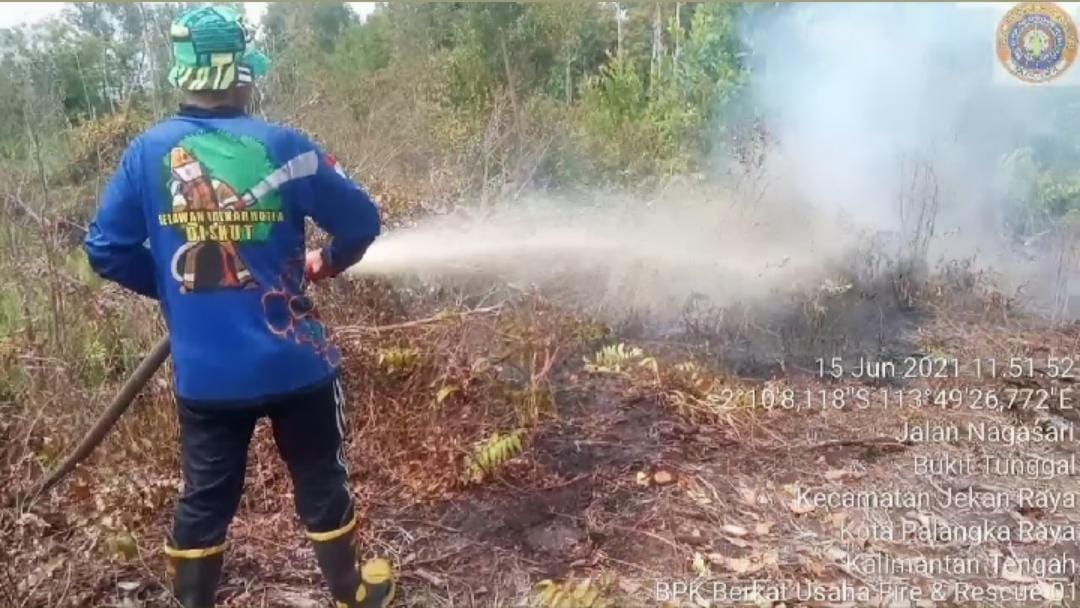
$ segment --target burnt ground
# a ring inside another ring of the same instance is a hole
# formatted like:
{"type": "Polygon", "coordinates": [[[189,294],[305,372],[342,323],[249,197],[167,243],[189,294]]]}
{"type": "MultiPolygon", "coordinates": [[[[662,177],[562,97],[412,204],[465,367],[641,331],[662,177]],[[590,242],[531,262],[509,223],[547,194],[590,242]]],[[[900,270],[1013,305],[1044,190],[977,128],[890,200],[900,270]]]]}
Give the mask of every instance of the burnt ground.
{"type": "MultiPolygon", "coordinates": [[[[552,378],[554,411],[531,430],[524,451],[484,484],[466,487],[403,487],[400,476],[367,459],[384,429],[363,426],[374,413],[361,394],[351,453],[365,552],[391,556],[400,568],[402,606],[588,606],[540,602],[537,585],[546,580],[573,588],[586,579],[613,606],[1070,606],[1075,571],[1053,572],[1052,564],[1080,558],[1077,542],[1018,538],[1019,529],[1044,524],[1061,531],[1080,526],[1080,508],[1074,504],[1019,503],[1020,494],[1037,487],[1061,498],[1080,493],[1075,471],[1046,480],[971,471],[921,474],[914,469],[915,458],[971,457],[1066,458],[1075,453],[1075,442],[901,441],[904,424],[981,422],[1006,427],[1072,428],[1076,399],[1058,399],[1054,407],[975,408],[974,391],[1043,390],[1066,394],[1072,379],[1047,377],[1049,356],[1076,356],[1080,327],[1052,327],[987,311],[989,315],[928,318],[893,334],[894,353],[914,352],[961,361],[958,377],[873,380],[819,378],[807,365],[753,368],[720,377],[720,385],[757,394],[759,401],[717,414],[674,406],[667,385],[637,374],[588,374],[578,358],[568,357],[552,378]],[[883,495],[892,491],[924,492],[934,500],[919,506],[835,506],[807,504],[800,489],[825,495],[883,495]],[[966,402],[901,408],[884,400],[889,391],[960,390],[966,402]],[[1031,358],[1032,373],[1009,379],[973,377],[974,359],[1003,361],[1031,358]],[[944,531],[985,523],[1010,529],[1011,539],[947,538],[944,531]],[[1009,505],[945,506],[938,499],[948,491],[1009,498],[1009,505]],[[760,401],[788,390],[800,407],[765,407],[760,401]],[[675,583],[697,584],[698,595],[665,596],[675,583]],[[820,392],[844,395],[844,407],[821,407],[820,392]],[[941,568],[963,559],[949,571],[924,570],[932,557],[941,568]],[[867,390],[865,407],[857,407],[858,390],[867,390]],[[895,529],[897,539],[869,531],[895,529]]],[[[257,429],[244,503],[230,534],[230,552],[220,598],[226,606],[325,606],[313,559],[293,516],[287,478],[273,451],[267,428],[257,429]]],[[[98,575],[90,588],[80,587],[69,555],[101,554],[111,539],[92,530],[103,525],[77,514],[42,513],[19,524],[67,545],[38,566],[38,583],[64,590],[55,606],[166,606],[156,542],[166,529],[176,475],[144,478],[136,466],[128,473],[146,504],[109,505],[109,493],[96,488],[97,514],[142,511],[154,530],[140,540],[136,558],[86,564],[98,575]]],[[[435,435],[419,445],[423,458],[391,445],[378,448],[420,480],[432,462],[454,451],[435,435]]],[[[663,369],[695,350],[672,341],[641,341],[663,369]]]]}
{"type": "MultiPolygon", "coordinates": [[[[1074,506],[971,509],[936,505],[925,508],[815,508],[798,502],[794,485],[830,492],[885,492],[896,489],[933,493],[994,488],[1015,497],[1020,489],[1041,485],[1062,493],[1080,491],[1074,476],[1041,482],[1016,477],[915,475],[914,457],[994,453],[1016,456],[1073,452],[1073,445],[1000,445],[965,442],[925,443],[896,441],[905,422],[927,416],[939,422],[977,420],[1006,425],[1031,423],[1030,417],[1054,419],[1062,414],[1046,411],[976,412],[966,408],[881,409],[885,407],[750,412],[733,424],[691,424],[655,399],[602,384],[569,392],[559,419],[534,437],[526,456],[492,485],[446,502],[375,515],[372,536],[399,557],[404,569],[407,605],[517,606],[539,580],[610,580],[610,594],[619,606],[660,606],[664,585],[676,582],[761,586],[761,605],[777,605],[765,589],[782,584],[816,587],[820,601],[786,602],[806,606],[919,605],[1017,606],[1062,605],[1060,594],[1068,592],[1070,575],[1042,574],[1021,559],[1077,554],[1076,543],[926,540],[867,538],[867,528],[889,522],[899,531],[907,520],[914,530],[938,520],[953,526],[997,523],[1016,531],[1021,522],[1080,523],[1080,512],[1074,506]],[[971,560],[975,566],[956,566],[954,572],[885,576],[876,572],[934,557],[971,560]],[[859,595],[869,588],[883,593],[889,580],[895,597],[911,597],[906,585],[923,591],[922,601],[884,601],[859,595]],[[986,594],[998,589],[1034,599],[989,601],[986,594]],[[1013,569],[994,566],[1010,556],[1018,558],[1013,569]],[[658,472],[671,473],[671,483],[656,483],[658,472]],[[638,472],[648,475],[647,486],[639,482],[638,472]]],[[[993,336],[979,334],[985,349],[996,343],[998,357],[1022,351],[1024,342],[1037,349],[1066,349],[1077,331],[1022,334],[1001,331],[993,336]]],[[[757,388],[844,389],[851,383],[822,384],[815,377],[794,375],[757,388]]],[[[926,329],[921,340],[954,343],[960,358],[976,346],[961,343],[955,327],[926,329]]],[[[683,599],[670,605],[735,606],[730,594],[702,591],[692,604],[683,599]]],[[[990,386],[969,380],[907,381],[905,389],[990,386]]]]}
{"type": "MultiPolygon", "coordinates": [[[[927,418],[939,423],[985,422],[994,425],[1069,424],[1070,411],[1015,406],[1012,411],[981,411],[959,406],[887,409],[881,401],[862,410],[855,408],[752,412],[733,424],[691,424],[648,396],[621,397],[616,389],[591,387],[570,398],[558,421],[533,439],[524,468],[546,481],[533,487],[519,484],[512,474],[484,490],[437,506],[406,511],[408,523],[394,536],[402,554],[414,559],[404,572],[417,585],[408,595],[412,605],[515,605],[539,579],[613,578],[610,589],[617,606],[659,606],[667,584],[679,581],[704,583],[702,594],[669,605],[782,605],[765,590],[787,585],[787,605],[826,606],[1014,606],[1069,605],[1073,572],[1051,572],[1048,558],[1066,566],[1077,556],[1076,543],[1017,538],[1021,525],[1054,524],[1062,530],[1080,524],[1077,505],[951,506],[845,508],[814,507],[800,502],[794,485],[828,493],[925,492],[937,498],[947,491],[1018,497],[1027,489],[1042,488],[1063,498],[1080,490],[1072,474],[1049,480],[987,474],[915,474],[914,458],[996,455],[1015,458],[1069,456],[1076,444],[1001,444],[970,442],[907,442],[898,440],[905,423],[927,418]],[[945,538],[945,531],[987,523],[1011,529],[1011,540],[945,538]],[[710,585],[717,583],[760,589],[761,598],[739,603],[710,585]],[[890,525],[896,530],[911,529],[910,538],[881,539],[866,531],[890,525]],[[937,540],[915,537],[937,524],[937,540]],[[792,601],[812,588],[819,600],[792,601]],[[671,483],[656,483],[658,472],[671,473],[671,483]],[[420,549],[406,539],[424,534],[420,549]],[[649,483],[639,483],[638,472],[646,472],[649,483]]],[[[914,339],[925,345],[948,345],[958,358],[988,358],[1069,352],[1080,331],[991,330],[952,324],[926,327],[914,339]]],[[[822,382],[810,375],[793,375],[757,388],[791,387],[797,390],[882,389],[882,383],[822,382]]],[[[903,381],[902,389],[1005,389],[1016,384],[956,378],[903,381]]],[[[1042,379],[1044,388],[1068,385],[1042,379]]]]}

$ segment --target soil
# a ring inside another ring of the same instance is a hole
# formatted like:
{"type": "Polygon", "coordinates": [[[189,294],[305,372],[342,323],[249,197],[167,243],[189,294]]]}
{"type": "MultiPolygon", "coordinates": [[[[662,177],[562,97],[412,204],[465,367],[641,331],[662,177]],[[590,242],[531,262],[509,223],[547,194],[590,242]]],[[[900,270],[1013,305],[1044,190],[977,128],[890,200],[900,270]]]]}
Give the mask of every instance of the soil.
{"type": "MultiPolygon", "coordinates": [[[[1080,559],[1077,542],[1016,542],[1018,529],[1043,524],[1080,529],[1078,505],[1017,504],[1016,498],[1033,487],[1065,495],[1080,494],[1076,475],[1034,480],[1015,475],[916,473],[915,459],[972,458],[1066,458],[1075,454],[1075,443],[1021,443],[903,440],[902,430],[919,422],[1072,428],[1076,405],[1071,397],[1045,409],[1022,406],[988,411],[965,406],[886,407],[882,396],[897,391],[1053,390],[1063,394],[1073,381],[1036,372],[1022,378],[975,378],[970,361],[1030,356],[1036,369],[1045,369],[1048,356],[1075,353],[1080,327],[1054,327],[1019,319],[988,321],[978,316],[928,318],[889,339],[897,352],[934,352],[966,363],[958,377],[872,380],[822,378],[807,367],[785,365],[758,378],[731,373],[727,381],[763,394],[789,390],[805,402],[803,409],[752,407],[715,419],[690,419],[665,399],[662,391],[618,375],[588,374],[578,362],[559,366],[553,377],[555,411],[532,430],[523,452],[484,484],[438,492],[442,498],[417,498],[398,487],[395,475],[359,461],[354,474],[365,554],[390,556],[400,569],[402,606],[522,606],[543,580],[574,584],[589,578],[616,606],[993,606],[1068,605],[1072,575],[1000,568],[1001,563],[1036,564],[1038,559],[1080,559]],[[911,535],[889,539],[869,533],[876,529],[927,531],[934,526],[1002,526],[1014,538],[928,542],[911,535]],[[931,496],[926,505],[894,507],[808,505],[799,496],[902,492],[931,496]],[[761,597],[740,603],[723,594],[683,595],[664,605],[673,583],[758,587],[761,597]],[[948,492],[1008,496],[1009,504],[987,507],[946,507],[937,498],[948,492]],[[954,573],[894,573],[899,564],[915,564],[928,558],[968,560],[954,573]],[[994,601],[975,594],[998,588],[1031,594],[1031,601],[994,601]],[[850,593],[793,602],[795,586],[850,593]],[[844,408],[820,407],[821,394],[847,398],[844,408]],[[867,408],[854,407],[852,400],[862,390],[872,397],[867,408]],[[767,594],[785,584],[786,602],[767,594]],[[884,584],[904,579],[889,597],[884,584]],[[873,589],[879,592],[866,599],[857,593],[873,589]]],[[[324,606],[327,599],[292,508],[288,484],[265,427],[256,431],[244,503],[230,534],[230,550],[220,598],[225,606],[324,606]]],[[[167,606],[159,568],[146,565],[150,552],[133,563],[110,565],[91,593],[98,606],[167,606]]],[[[667,365],[688,351],[671,339],[655,352],[667,365]]],[[[46,516],[44,526],[73,531],[73,522],[46,516]]],[[[159,535],[167,528],[167,510],[153,508],[159,535]]],[[[176,485],[157,484],[153,496],[172,495],[176,485]]],[[[445,449],[435,438],[431,454],[445,449]]]]}
{"type": "MultiPolygon", "coordinates": [[[[580,392],[563,407],[561,418],[533,439],[522,477],[505,476],[500,483],[429,509],[417,509],[409,517],[437,522],[436,533],[422,555],[454,554],[438,562],[438,579],[474,598],[474,605],[516,605],[500,598],[500,582],[516,581],[524,593],[524,582],[548,578],[577,580],[607,572],[617,572],[619,605],[658,605],[658,590],[670,582],[702,580],[754,583],[849,585],[850,597],[786,605],[848,606],[877,605],[1043,605],[1057,584],[1068,590],[1068,579],[1030,572],[993,570],[1003,560],[1077,556],[1076,543],[972,541],[927,543],[912,539],[890,541],[866,537],[868,527],[923,528],[934,518],[956,526],[1002,525],[1016,533],[1019,526],[1048,521],[1070,526],[1080,523],[1080,511],[1074,506],[977,508],[944,507],[934,501],[926,508],[810,508],[796,504],[791,484],[825,492],[880,493],[897,490],[931,494],[993,488],[1015,498],[1026,488],[1041,486],[1063,494],[1080,492],[1075,476],[1035,483],[1020,477],[914,475],[913,459],[952,456],[1072,454],[1074,445],[1040,446],[964,442],[914,442],[897,439],[905,425],[924,415],[938,422],[1016,424],[1021,416],[1062,418],[1053,412],[980,412],[959,408],[905,409],[857,408],[761,412],[739,425],[689,425],[669,408],[637,395],[628,397],[602,386],[580,392]],[[895,587],[893,603],[879,595],[868,601],[852,590],[884,587],[873,569],[932,557],[968,561],[955,572],[906,576],[907,594],[921,593],[921,599],[898,602],[903,585],[895,587]],[[1036,599],[1022,602],[989,601],[976,593],[997,588],[1026,589],[1036,599]],[[672,474],[672,484],[638,484],[639,471],[654,481],[659,470],[672,474]],[[694,566],[694,555],[708,556],[708,575],[694,566]],[[546,480],[538,487],[525,485],[525,478],[546,480]]],[[[1078,330],[987,331],[980,326],[954,347],[982,351],[985,357],[1006,357],[1018,341],[1060,352],[1080,335],[1078,330]]],[[[788,377],[787,385],[797,390],[882,389],[882,383],[824,382],[806,375],[788,377]]],[[[903,391],[941,386],[1000,388],[961,378],[950,383],[913,379],[902,382],[903,391]]],[[[944,338],[957,326],[923,326],[921,340],[944,338]]],[[[736,605],[699,596],[697,605],[736,605]]]]}

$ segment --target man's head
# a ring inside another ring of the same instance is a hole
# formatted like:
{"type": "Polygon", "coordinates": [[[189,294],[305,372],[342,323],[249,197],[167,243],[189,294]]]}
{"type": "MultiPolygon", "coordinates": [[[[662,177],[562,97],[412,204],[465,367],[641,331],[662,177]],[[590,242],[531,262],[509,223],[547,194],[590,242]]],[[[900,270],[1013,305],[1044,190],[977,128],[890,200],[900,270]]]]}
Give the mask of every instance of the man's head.
{"type": "Polygon", "coordinates": [[[251,85],[241,86],[237,85],[225,90],[184,91],[184,104],[208,109],[219,108],[234,108],[238,109],[251,108],[255,87],[251,85]]]}
{"type": "Polygon", "coordinates": [[[251,101],[255,80],[266,72],[269,62],[266,56],[252,47],[252,30],[246,25],[242,14],[227,6],[205,6],[184,13],[174,21],[171,28],[174,62],[169,78],[173,85],[184,91],[188,102],[205,107],[246,107],[251,101]]]}

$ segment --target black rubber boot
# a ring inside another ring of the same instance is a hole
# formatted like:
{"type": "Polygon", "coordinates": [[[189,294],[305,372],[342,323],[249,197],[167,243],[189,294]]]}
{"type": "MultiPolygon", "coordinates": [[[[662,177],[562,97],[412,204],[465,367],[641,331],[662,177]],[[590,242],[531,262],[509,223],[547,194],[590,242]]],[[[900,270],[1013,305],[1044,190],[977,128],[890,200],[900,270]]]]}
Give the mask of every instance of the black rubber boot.
{"type": "Polygon", "coordinates": [[[184,608],[213,608],[217,588],[222,570],[223,560],[223,553],[219,552],[211,555],[198,557],[170,557],[173,576],[174,594],[184,608]]]}
{"type": "Polygon", "coordinates": [[[314,547],[317,561],[338,608],[385,608],[391,604],[395,591],[392,569],[388,561],[380,559],[369,560],[361,568],[357,561],[355,543],[352,534],[346,534],[335,539],[326,541],[314,541],[314,547]]]}

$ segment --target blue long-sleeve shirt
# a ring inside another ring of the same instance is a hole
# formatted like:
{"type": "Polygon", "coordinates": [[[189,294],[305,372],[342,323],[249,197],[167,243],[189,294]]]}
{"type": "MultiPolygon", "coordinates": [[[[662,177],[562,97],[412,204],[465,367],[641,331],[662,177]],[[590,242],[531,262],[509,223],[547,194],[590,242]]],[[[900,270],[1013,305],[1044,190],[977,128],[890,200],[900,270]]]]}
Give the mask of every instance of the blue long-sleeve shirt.
{"type": "Polygon", "coordinates": [[[341,358],[311,300],[304,294],[305,218],[310,217],[333,237],[323,256],[336,273],[357,262],[380,231],[379,211],[363,189],[345,176],[333,158],[296,131],[254,119],[237,110],[209,111],[186,107],[176,116],[160,123],[132,141],[105,192],[84,244],[91,264],[98,274],[144,296],[159,300],[170,332],[177,393],[184,400],[224,406],[254,402],[319,385],[334,376],[341,358]]]}

